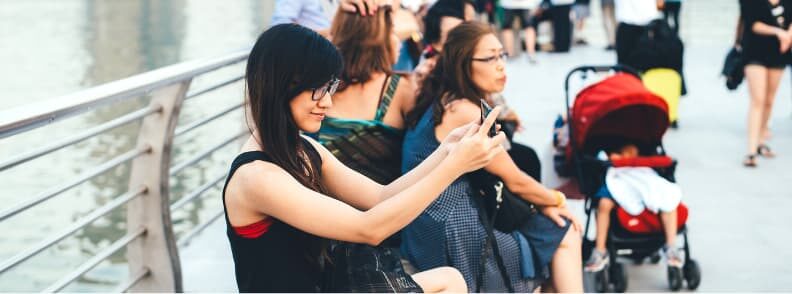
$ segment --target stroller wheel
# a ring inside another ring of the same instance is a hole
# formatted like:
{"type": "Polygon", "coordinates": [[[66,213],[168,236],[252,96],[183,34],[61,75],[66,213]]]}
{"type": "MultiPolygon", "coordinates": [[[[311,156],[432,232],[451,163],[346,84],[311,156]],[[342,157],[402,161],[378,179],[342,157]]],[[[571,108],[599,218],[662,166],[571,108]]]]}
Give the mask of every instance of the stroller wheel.
{"type": "Polygon", "coordinates": [[[628,283],[627,278],[626,272],[625,272],[623,264],[616,262],[615,261],[609,270],[609,274],[611,278],[611,282],[613,285],[613,292],[622,293],[626,291],[628,283]]]}
{"type": "Polygon", "coordinates": [[[678,291],[680,290],[682,286],[683,276],[682,270],[681,268],[669,266],[667,269],[668,273],[668,281],[670,290],[674,291],[678,291]]]}
{"type": "Polygon", "coordinates": [[[610,292],[609,285],[608,269],[607,267],[604,269],[594,273],[594,280],[595,292],[600,293],[605,293],[610,292]]]}
{"type": "Polygon", "coordinates": [[[646,258],[634,258],[633,261],[634,265],[641,265],[645,262],[646,258]]]}
{"type": "Polygon", "coordinates": [[[690,259],[684,266],[683,270],[688,289],[693,290],[697,289],[700,284],[701,280],[701,273],[700,268],[695,260],[690,259]]]}
{"type": "Polygon", "coordinates": [[[650,256],[650,262],[653,264],[658,264],[660,262],[661,258],[659,251],[657,252],[656,252],[650,256]]]}

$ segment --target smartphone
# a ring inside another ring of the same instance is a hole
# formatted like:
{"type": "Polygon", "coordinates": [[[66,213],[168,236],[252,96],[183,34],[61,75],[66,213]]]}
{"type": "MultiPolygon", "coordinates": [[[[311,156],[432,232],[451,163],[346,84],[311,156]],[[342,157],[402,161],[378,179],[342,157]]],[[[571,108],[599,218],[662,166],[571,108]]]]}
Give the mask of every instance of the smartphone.
{"type": "MultiPolygon", "coordinates": [[[[479,123],[483,124],[484,121],[489,114],[492,110],[492,107],[489,106],[484,99],[480,99],[481,117],[481,122],[479,123]]],[[[488,136],[493,137],[498,134],[497,133],[497,128],[495,123],[494,122],[488,131],[488,136]]]]}

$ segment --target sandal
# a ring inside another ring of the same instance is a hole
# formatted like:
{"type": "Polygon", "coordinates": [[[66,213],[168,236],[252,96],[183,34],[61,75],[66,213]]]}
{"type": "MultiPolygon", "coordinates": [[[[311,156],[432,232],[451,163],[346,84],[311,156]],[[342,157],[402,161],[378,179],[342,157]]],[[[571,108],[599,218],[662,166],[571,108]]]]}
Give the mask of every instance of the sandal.
{"type": "Polygon", "coordinates": [[[750,154],[746,156],[744,162],[743,160],[743,165],[746,167],[755,167],[757,166],[756,159],[757,154],[750,154]]]}
{"type": "Polygon", "coordinates": [[[770,149],[768,145],[764,144],[759,144],[757,148],[757,155],[759,155],[766,158],[771,158],[775,157],[775,153],[770,149]]]}

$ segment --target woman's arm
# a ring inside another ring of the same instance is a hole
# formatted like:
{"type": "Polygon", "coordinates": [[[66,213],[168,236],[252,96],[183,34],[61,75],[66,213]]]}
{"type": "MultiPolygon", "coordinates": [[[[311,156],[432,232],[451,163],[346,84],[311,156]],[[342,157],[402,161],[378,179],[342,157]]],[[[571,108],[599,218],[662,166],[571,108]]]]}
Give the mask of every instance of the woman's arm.
{"type": "MultiPolygon", "coordinates": [[[[485,127],[481,128],[469,128],[462,139],[449,149],[447,156],[438,163],[431,173],[426,173],[412,185],[366,211],[360,211],[340,201],[313,191],[300,184],[286,172],[273,164],[265,162],[254,162],[241,167],[233,177],[226,192],[227,198],[238,199],[232,209],[246,208],[254,210],[263,216],[271,216],[311,234],[332,239],[376,245],[412,221],[460,175],[484,166],[503,149],[499,146],[505,139],[504,135],[500,134],[494,138],[487,138],[485,127]]],[[[495,116],[489,116],[483,126],[494,124],[495,116]]],[[[352,187],[359,183],[346,182],[352,187]]]]}
{"type": "Polygon", "coordinates": [[[769,25],[759,21],[755,21],[751,27],[753,32],[760,35],[771,36],[777,36],[778,34],[782,34],[786,33],[784,30],[778,27],[769,25]]]}
{"type": "MultiPolygon", "coordinates": [[[[511,192],[518,195],[527,201],[539,206],[541,212],[562,227],[566,225],[566,220],[570,220],[574,229],[581,232],[581,225],[579,220],[564,206],[565,198],[560,192],[548,189],[524,172],[518,168],[510,156],[504,152],[496,156],[484,169],[490,173],[499,177],[511,192]]],[[[437,136],[442,138],[446,134],[445,130],[480,115],[480,109],[467,100],[457,100],[459,101],[449,106],[444,116],[443,121],[438,128],[437,136]]]]}
{"type": "Polygon", "coordinates": [[[367,210],[413,185],[434,171],[442,161],[446,158],[448,153],[466,133],[470,129],[478,128],[478,124],[470,123],[456,129],[444,139],[439,148],[413,169],[387,185],[381,185],[353,170],[342,163],[323,147],[317,143],[313,143],[322,156],[323,162],[323,181],[336,198],[361,210],[367,210]]]}
{"type": "Polygon", "coordinates": [[[382,185],[355,171],[345,165],[336,158],[326,149],[318,143],[314,143],[314,145],[322,156],[323,164],[322,171],[323,177],[323,181],[330,191],[336,198],[361,210],[367,210],[372,208],[379,203],[412,185],[419,179],[424,177],[437,167],[443,161],[447,155],[447,148],[443,147],[437,149],[430,156],[414,169],[398,178],[388,185],[382,185]]]}
{"type": "Polygon", "coordinates": [[[287,173],[276,166],[268,163],[258,162],[254,165],[241,167],[232,178],[232,184],[235,180],[241,188],[238,192],[233,192],[242,198],[242,206],[255,208],[258,213],[275,218],[308,233],[330,239],[375,245],[405,226],[414,219],[457,177],[461,174],[458,167],[453,166],[447,161],[424,179],[409,189],[367,211],[361,211],[345,203],[309,189],[302,185],[287,173]]]}
{"type": "MultiPolygon", "coordinates": [[[[509,154],[504,152],[496,156],[484,169],[490,173],[499,177],[510,191],[518,195],[525,200],[534,204],[543,206],[559,204],[559,200],[554,191],[548,189],[517,167],[509,154]]],[[[453,105],[452,109],[446,112],[441,129],[452,128],[466,121],[478,119],[480,116],[480,108],[467,101],[460,101],[453,105]]]]}
{"type": "Polygon", "coordinates": [[[737,26],[735,32],[735,39],[734,46],[739,48],[740,47],[741,47],[742,42],[744,25],[743,24],[743,19],[741,15],[739,18],[738,16],[737,26]]]}

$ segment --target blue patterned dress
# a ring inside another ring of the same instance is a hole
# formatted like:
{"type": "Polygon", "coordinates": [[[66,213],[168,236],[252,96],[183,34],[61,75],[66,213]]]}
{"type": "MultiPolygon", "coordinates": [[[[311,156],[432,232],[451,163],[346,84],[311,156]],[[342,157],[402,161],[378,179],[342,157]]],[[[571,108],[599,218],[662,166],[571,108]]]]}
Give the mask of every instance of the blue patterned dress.
{"type": "MultiPolygon", "coordinates": [[[[451,266],[461,271],[470,291],[474,291],[481,273],[481,259],[486,239],[486,232],[478,217],[478,211],[472,198],[473,191],[467,179],[463,176],[455,181],[414,221],[402,231],[402,255],[421,271],[441,266],[451,266]]],[[[422,117],[416,127],[407,131],[404,142],[402,156],[402,171],[407,172],[419,164],[435,150],[440,144],[435,136],[431,108],[422,117]]],[[[515,292],[532,292],[547,274],[546,270],[537,274],[534,279],[523,278],[520,261],[520,248],[516,239],[510,234],[494,231],[502,258],[515,292]]],[[[493,256],[490,252],[485,267],[485,271],[481,292],[507,292],[506,288],[493,256]]]]}

